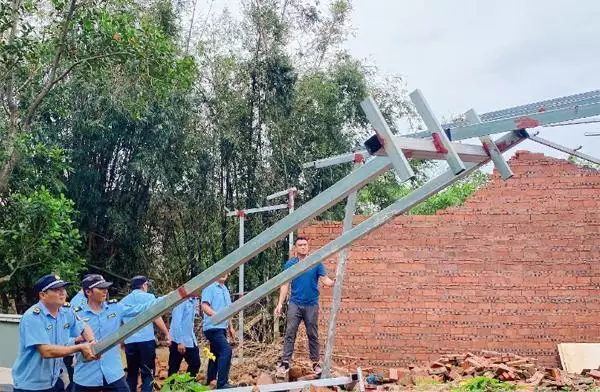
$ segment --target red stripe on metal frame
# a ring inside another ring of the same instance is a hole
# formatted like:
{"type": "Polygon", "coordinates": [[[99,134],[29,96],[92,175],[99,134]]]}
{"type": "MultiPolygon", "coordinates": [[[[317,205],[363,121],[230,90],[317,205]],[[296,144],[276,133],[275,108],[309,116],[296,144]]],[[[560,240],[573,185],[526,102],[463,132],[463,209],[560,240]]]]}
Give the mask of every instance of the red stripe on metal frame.
{"type": "Polygon", "coordinates": [[[522,117],[515,120],[515,123],[518,129],[523,129],[532,128],[536,127],[540,125],[540,121],[529,117],[522,117]]]}
{"type": "Polygon", "coordinates": [[[438,153],[448,153],[448,151],[444,146],[442,142],[441,137],[438,132],[433,132],[432,135],[433,143],[438,153]]]}
{"type": "Polygon", "coordinates": [[[490,150],[487,143],[482,143],[482,146],[484,150],[488,156],[491,156],[490,150]]]}

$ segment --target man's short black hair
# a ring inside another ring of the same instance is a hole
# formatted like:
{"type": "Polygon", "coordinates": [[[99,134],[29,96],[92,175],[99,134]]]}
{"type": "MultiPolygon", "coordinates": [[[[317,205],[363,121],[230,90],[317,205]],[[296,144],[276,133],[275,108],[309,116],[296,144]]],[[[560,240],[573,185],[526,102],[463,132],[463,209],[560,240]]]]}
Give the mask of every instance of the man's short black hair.
{"type": "Polygon", "coordinates": [[[304,236],[298,236],[295,241],[294,244],[297,244],[298,241],[303,240],[308,242],[308,237],[304,236]]]}

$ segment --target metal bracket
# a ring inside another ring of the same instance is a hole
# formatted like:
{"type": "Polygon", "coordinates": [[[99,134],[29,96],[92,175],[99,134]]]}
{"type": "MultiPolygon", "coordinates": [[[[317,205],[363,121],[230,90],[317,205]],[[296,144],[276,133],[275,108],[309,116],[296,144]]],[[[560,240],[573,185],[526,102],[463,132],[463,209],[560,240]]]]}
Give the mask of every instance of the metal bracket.
{"type": "MultiPolygon", "coordinates": [[[[510,167],[500,152],[498,148],[489,135],[479,137],[482,144],[488,152],[495,166],[498,170],[503,180],[506,180],[514,175],[510,167]]],[[[474,109],[471,109],[465,113],[466,120],[470,124],[474,124],[481,123],[481,119],[477,114],[474,109]]]]}
{"type": "Polygon", "coordinates": [[[421,91],[418,88],[409,95],[417,111],[420,115],[431,134],[433,142],[436,147],[438,152],[445,153],[445,157],[450,167],[455,174],[458,174],[465,170],[465,166],[434,114],[424,97],[421,91]]]}
{"type": "Polygon", "coordinates": [[[398,175],[402,181],[406,181],[414,176],[414,173],[408,161],[400,148],[398,148],[394,142],[392,133],[381,113],[377,107],[372,97],[369,96],[360,104],[367,118],[375,130],[385,151],[398,175]]]}

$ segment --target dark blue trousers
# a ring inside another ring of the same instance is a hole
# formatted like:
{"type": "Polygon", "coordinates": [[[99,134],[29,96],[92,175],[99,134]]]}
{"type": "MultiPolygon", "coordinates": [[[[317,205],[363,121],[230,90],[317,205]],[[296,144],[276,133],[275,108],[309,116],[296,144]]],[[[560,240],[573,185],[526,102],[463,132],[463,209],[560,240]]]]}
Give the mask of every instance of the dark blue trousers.
{"type": "Polygon", "coordinates": [[[216,356],[216,361],[210,360],[209,359],[207,371],[207,384],[216,379],[217,381],[217,388],[221,388],[227,384],[228,384],[229,373],[231,365],[232,355],[232,350],[227,338],[227,329],[210,329],[203,332],[206,338],[207,338],[210,344],[210,351],[216,356]]]}
{"type": "Polygon", "coordinates": [[[122,378],[112,383],[107,383],[105,379],[103,379],[103,386],[91,387],[83,386],[78,384],[74,384],[73,388],[73,392],[83,392],[92,391],[96,392],[101,391],[129,392],[131,392],[125,380],[125,377],[122,378]]]}
{"type": "Polygon", "coordinates": [[[152,392],[153,388],[152,382],[154,377],[156,353],[156,344],[154,340],[149,341],[124,344],[127,363],[127,383],[131,391],[137,391],[137,386],[138,374],[141,374],[142,385],[141,386],[141,392],[152,392]]]}
{"type": "Polygon", "coordinates": [[[182,361],[184,358],[188,365],[187,371],[192,377],[196,376],[200,368],[201,363],[200,358],[199,349],[197,345],[191,348],[186,347],[184,354],[180,353],[177,348],[178,344],[172,340],[169,350],[168,373],[169,376],[178,372],[180,368],[182,361]]]}

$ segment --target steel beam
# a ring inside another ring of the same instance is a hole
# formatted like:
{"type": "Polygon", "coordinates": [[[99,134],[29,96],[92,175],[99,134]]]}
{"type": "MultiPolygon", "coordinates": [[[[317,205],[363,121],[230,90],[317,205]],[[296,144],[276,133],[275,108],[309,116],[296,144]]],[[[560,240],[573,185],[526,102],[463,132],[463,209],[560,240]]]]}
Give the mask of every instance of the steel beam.
{"type": "MultiPolygon", "coordinates": [[[[295,196],[297,191],[296,188],[292,188],[288,190],[288,204],[287,202],[288,210],[288,215],[293,213],[295,210],[295,196]]],[[[294,241],[293,235],[293,231],[288,232],[288,255],[291,255],[292,253],[294,241]]]]}
{"type": "MultiPolygon", "coordinates": [[[[260,299],[342,249],[376,229],[395,217],[399,215],[460,179],[466,176],[490,161],[489,157],[487,160],[479,163],[468,163],[465,171],[457,175],[450,170],[431,180],[406,196],[371,217],[308,256],[300,262],[282,272],[214,316],[213,321],[218,323],[229,318],[260,299]]],[[[526,139],[521,132],[513,132],[499,139],[496,143],[503,152],[526,139]]]]}
{"type": "MultiPolygon", "coordinates": [[[[572,107],[584,105],[600,102],[600,90],[597,90],[588,92],[546,100],[495,111],[484,113],[480,115],[482,122],[485,122],[518,116],[523,116],[527,114],[572,107]]],[[[454,128],[462,125],[460,123],[442,124],[443,129],[454,128]]]]}
{"type": "MultiPolygon", "coordinates": [[[[600,115],[600,102],[586,105],[569,107],[555,110],[533,113],[523,116],[517,116],[509,118],[483,122],[479,124],[468,125],[450,129],[446,131],[448,136],[451,141],[455,141],[499,133],[522,129],[528,129],[540,126],[600,115]]],[[[412,134],[407,136],[420,138],[430,136],[432,132],[426,131],[412,134]]]]}
{"type": "Polygon", "coordinates": [[[375,103],[372,97],[368,97],[364,100],[360,104],[367,118],[373,127],[379,139],[397,174],[402,181],[405,181],[415,176],[414,173],[408,161],[400,148],[393,142],[393,134],[375,103]]]}
{"type": "MultiPolygon", "coordinates": [[[[243,310],[239,313],[238,322],[238,334],[239,344],[238,355],[240,359],[243,358],[244,327],[244,314],[243,310]]],[[[238,278],[238,288],[240,297],[244,296],[245,290],[245,264],[241,263],[239,267],[238,278]]],[[[243,246],[245,242],[245,215],[241,215],[239,218],[239,247],[243,246]]]]}
{"type": "Polygon", "coordinates": [[[433,141],[436,146],[436,150],[439,152],[443,152],[448,163],[450,167],[455,174],[458,174],[465,170],[465,166],[437,119],[422,93],[418,88],[409,95],[417,111],[422,118],[428,130],[432,133],[433,141]]]}
{"type": "MultiPolygon", "coordinates": [[[[400,136],[394,136],[393,139],[396,145],[401,148],[406,156],[413,159],[432,160],[445,160],[447,152],[440,152],[432,138],[416,138],[400,136]]],[[[486,151],[481,145],[477,145],[462,143],[450,143],[453,149],[458,155],[463,162],[480,162],[487,159],[488,155],[486,151]]],[[[376,156],[387,156],[386,152],[381,149],[374,154],[376,156]]]]}
{"type": "Polygon", "coordinates": [[[264,212],[273,211],[275,210],[286,209],[288,208],[287,204],[278,204],[280,205],[267,206],[248,209],[242,210],[231,211],[226,214],[228,216],[235,216],[239,214],[241,212],[245,214],[250,214],[264,212]]]}
{"type": "Polygon", "coordinates": [[[532,135],[528,138],[538,143],[572,155],[595,164],[600,164],[600,159],[594,157],[578,151],[573,149],[568,148],[561,145],[545,139],[532,135]]]}
{"type": "Polygon", "coordinates": [[[306,386],[315,385],[315,386],[324,387],[351,384],[356,381],[353,377],[349,376],[344,377],[328,378],[313,380],[280,383],[232,388],[226,390],[229,392],[251,392],[255,391],[266,392],[270,392],[294,390],[299,390],[306,386]]]}
{"type": "MultiPolygon", "coordinates": [[[[344,248],[339,253],[338,263],[336,267],[335,283],[333,290],[333,296],[329,318],[327,338],[322,371],[323,377],[330,377],[331,373],[331,365],[335,341],[335,337],[337,317],[341,304],[343,283],[345,274],[346,265],[348,257],[349,248],[344,248]]],[[[357,192],[355,191],[348,196],[345,208],[345,213],[343,223],[343,233],[352,229],[353,222],[353,218],[355,214],[357,199],[357,192]]],[[[354,170],[362,164],[360,163],[355,163],[354,170]]]]}
{"type": "Polygon", "coordinates": [[[357,370],[358,384],[359,388],[359,392],[365,392],[366,388],[365,387],[364,379],[361,367],[358,367],[357,370]]]}
{"type": "MultiPolygon", "coordinates": [[[[482,144],[485,148],[489,154],[492,161],[499,172],[502,178],[502,179],[506,180],[514,175],[510,167],[489,135],[479,137],[482,144]]],[[[481,119],[477,114],[474,109],[471,109],[465,113],[466,120],[470,124],[474,124],[481,123],[481,119]]]]}
{"type": "MultiPolygon", "coordinates": [[[[287,196],[287,202],[288,214],[292,214],[295,209],[295,198],[297,191],[297,187],[292,187],[285,190],[277,192],[267,196],[266,200],[272,200],[283,196],[287,196]]],[[[291,254],[293,247],[293,232],[288,233],[288,253],[291,254]]]]}
{"type": "Polygon", "coordinates": [[[296,192],[297,190],[297,188],[293,187],[291,188],[277,192],[267,196],[266,199],[267,201],[272,200],[276,198],[284,196],[289,195],[290,192],[296,192]]]}
{"type": "MultiPolygon", "coordinates": [[[[430,160],[446,160],[446,153],[439,152],[432,138],[417,138],[402,136],[393,136],[393,141],[403,152],[406,157],[411,159],[430,160]]],[[[486,149],[480,145],[469,144],[465,143],[451,142],[453,148],[463,162],[479,162],[488,159],[488,154],[486,149]]],[[[318,168],[325,167],[342,163],[346,163],[355,161],[356,153],[348,153],[329,158],[308,163],[305,167],[313,167],[318,168]]],[[[373,156],[387,156],[387,154],[383,149],[379,149],[373,156]]],[[[369,155],[365,150],[363,155],[369,155]]]]}
{"type": "Polygon", "coordinates": [[[355,162],[358,158],[364,161],[371,155],[365,150],[357,150],[359,151],[334,156],[305,163],[302,166],[303,169],[314,168],[322,168],[350,162],[355,162]]]}
{"type": "Polygon", "coordinates": [[[231,271],[271,246],[271,244],[284,237],[291,231],[296,229],[338,202],[357,189],[362,187],[378,176],[384,173],[392,167],[389,159],[385,157],[370,160],[370,161],[309,201],[299,208],[292,214],[288,215],[222,259],[177,289],[168,294],[158,303],[120,327],[120,329],[99,342],[94,347],[96,353],[101,354],[131,335],[164,313],[185,300],[188,296],[205,288],[223,274],[231,271]]]}

